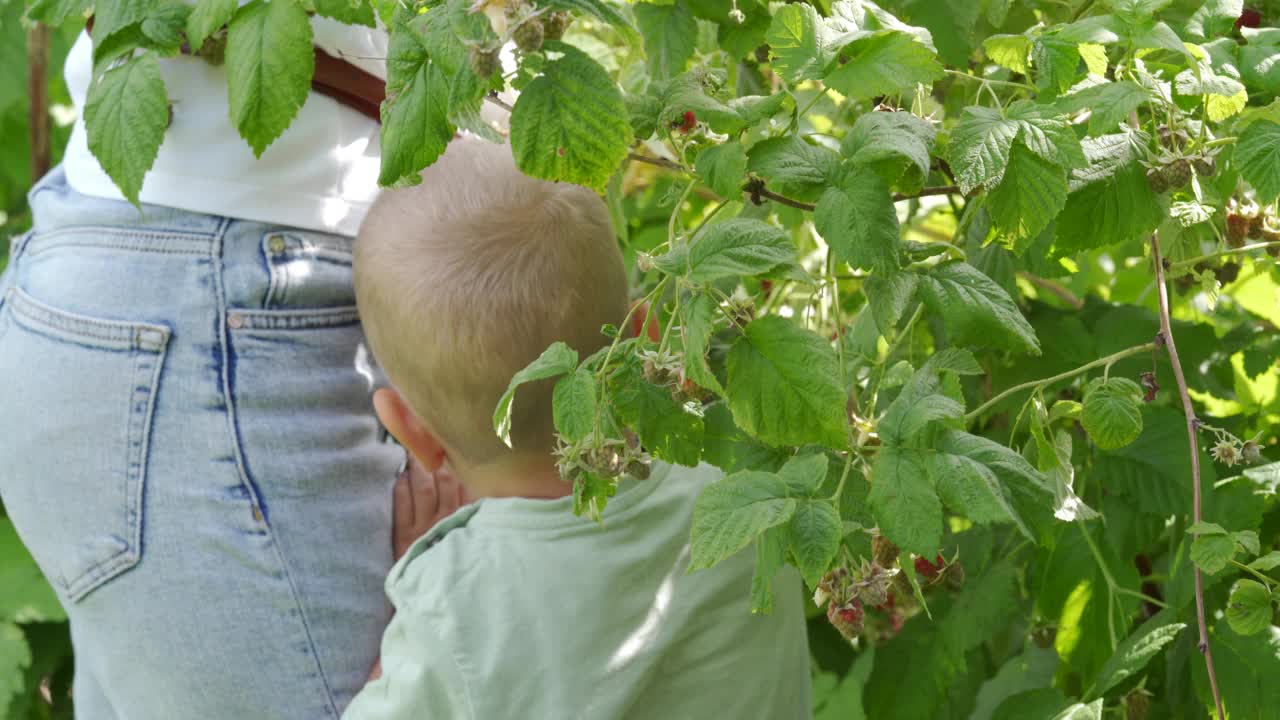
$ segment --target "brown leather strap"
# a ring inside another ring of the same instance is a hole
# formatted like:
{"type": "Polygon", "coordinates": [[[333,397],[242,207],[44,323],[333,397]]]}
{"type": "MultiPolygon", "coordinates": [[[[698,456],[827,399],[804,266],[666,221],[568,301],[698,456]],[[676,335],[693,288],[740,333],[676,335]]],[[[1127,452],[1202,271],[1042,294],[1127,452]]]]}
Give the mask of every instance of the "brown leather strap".
{"type": "MultiPolygon", "coordinates": [[[[315,69],[311,85],[313,91],[327,96],[375,121],[380,123],[380,106],[385,98],[385,82],[343,59],[333,57],[317,47],[315,51],[315,69]]],[[[184,55],[195,55],[185,43],[180,50],[184,55]]],[[[86,19],[86,29],[91,32],[93,25],[93,15],[86,19]]]]}

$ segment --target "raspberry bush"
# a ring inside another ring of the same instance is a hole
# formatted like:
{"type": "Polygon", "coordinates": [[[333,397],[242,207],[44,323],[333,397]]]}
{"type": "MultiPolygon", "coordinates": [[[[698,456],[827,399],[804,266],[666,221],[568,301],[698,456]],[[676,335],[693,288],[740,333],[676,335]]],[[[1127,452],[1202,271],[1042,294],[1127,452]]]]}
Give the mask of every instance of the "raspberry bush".
{"type": "MultiPolygon", "coordinates": [[[[792,565],[808,585],[818,718],[1280,718],[1280,627],[1273,625],[1280,551],[1277,357],[1280,346],[1280,217],[1280,5],[1229,0],[824,0],[771,4],[755,0],[663,0],[626,5],[600,0],[255,0],[240,7],[225,0],[33,0],[27,17],[54,25],[74,24],[93,6],[96,71],[85,113],[91,148],[127,197],[135,198],[167,126],[167,98],[157,63],[186,46],[227,67],[230,118],[258,154],[289,126],[311,82],[311,14],[390,29],[388,97],[382,108],[383,185],[412,183],[459,129],[510,144],[524,173],[591,186],[607,197],[640,302],[606,349],[587,358],[558,344],[515,377],[493,420],[501,437],[522,383],[554,377],[560,463],[580,513],[597,517],[623,477],[645,478],[649,462],[712,463],[729,473],[698,499],[690,543],[693,572],[741,551],[757,556],[751,605],[769,613],[775,576],[792,565]],[[484,124],[479,108],[507,86],[519,91],[507,131],[484,124]],[[497,51],[510,43],[516,64],[504,71],[497,51]]],[[[28,649],[34,634],[0,596],[0,705],[41,679],[28,649]]]]}

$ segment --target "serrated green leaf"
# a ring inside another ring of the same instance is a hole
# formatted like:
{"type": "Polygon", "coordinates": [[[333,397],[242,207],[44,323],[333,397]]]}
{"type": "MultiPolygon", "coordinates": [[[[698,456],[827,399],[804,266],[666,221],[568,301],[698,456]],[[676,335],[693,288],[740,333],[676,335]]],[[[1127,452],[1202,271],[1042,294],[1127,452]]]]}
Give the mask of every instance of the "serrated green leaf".
{"type": "Polygon", "coordinates": [[[841,150],[843,156],[853,163],[869,164],[888,159],[900,158],[912,163],[925,177],[929,172],[931,163],[930,152],[936,139],[936,131],[933,124],[908,112],[871,112],[860,116],[842,143],[841,150]]]}
{"type": "Polygon", "coordinates": [[[1280,566],[1280,551],[1272,551],[1266,555],[1258,558],[1249,564],[1250,568],[1263,572],[1272,570],[1280,566]]]}
{"type": "Polygon", "coordinates": [[[1077,47],[1079,54],[1084,61],[1087,69],[1090,74],[1101,77],[1106,75],[1108,64],[1107,50],[1103,45],[1092,43],[1080,43],[1077,47]]]}
{"type": "Polygon", "coordinates": [[[265,149],[288,128],[310,93],[315,61],[311,26],[306,12],[297,0],[254,0],[238,9],[229,26],[225,62],[228,85],[228,101],[232,122],[257,156],[261,156],[265,149]]]}
{"type": "Polygon", "coordinates": [[[924,392],[912,392],[910,386],[890,405],[878,426],[883,441],[891,445],[911,445],[929,424],[936,421],[961,418],[964,414],[964,407],[950,398],[943,395],[924,392]]]}
{"type": "Polygon", "coordinates": [[[1135,382],[1126,378],[1100,378],[1087,385],[1081,421],[1083,426],[1098,447],[1107,450],[1114,450],[1129,444],[1138,438],[1142,431],[1142,417],[1140,403],[1143,391],[1135,382]]]}
{"type": "Polygon", "coordinates": [[[225,25],[231,20],[238,6],[237,0],[198,0],[187,19],[186,32],[189,45],[194,49],[200,48],[206,38],[225,25]]]}
{"type": "Polygon", "coordinates": [[[990,191],[987,206],[996,225],[1004,234],[1016,238],[1034,237],[1058,215],[1066,203],[1068,190],[1066,169],[1053,164],[1029,150],[1021,143],[1015,143],[1011,150],[1005,174],[1000,184],[990,191]]]}
{"type": "Polygon", "coordinates": [[[192,8],[186,4],[162,3],[151,11],[141,24],[140,29],[149,46],[166,54],[177,53],[185,40],[183,36],[192,8]]]}
{"type": "Polygon", "coordinates": [[[1145,177],[1145,170],[1135,155],[1134,142],[1142,140],[1127,133],[1118,133],[1085,140],[1085,148],[1090,164],[1072,174],[1072,190],[1062,211],[1055,222],[1055,239],[1058,247],[1067,250],[1091,249],[1146,238],[1164,218],[1161,202],[1145,177]]]}
{"type": "Polygon", "coordinates": [[[983,47],[989,59],[998,64],[1015,72],[1026,75],[1029,70],[1029,59],[1031,48],[1031,40],[1024,35],[1012,35],[1000,34],[990,36],[983,40],[983,47]]]}
{"type": "Polygon", "coordinates": [[[393,35],[390,53],[401,62],[394,64],[388,59],[388,98],[381,105],[381,140],[382,156],[379,183],[386,186],[405,180],[413,183],[422,169],[436,160],[452,138],[454,131],[448,120],[450,83],[440,67],[430,61],[416,40],[403,32],[393,35]],[[416,64],[411,63],[410,58],[416,59],[416,64]]]}
{"type": "Polygon", "coordinates": [[[698,156],[695,167],[698,174],[713,191],[726,198],[733,199],[740,197],[746,177],[747,163],[747,155],[741,144],[735,140],[703,150],[698,156]]]}
{"type": "Polygon", "coordinates": [[[711,225],[689,244],[680,246],[661,256],[653,258],[654,265],[668,274],[686,275],[693,282],[704,283],[723,278],[766,273],[781,264],[794,260],[796,251],[788,234],[782,229],[759,220],[744,218],[737,218],[711,225]]]}
{"type": "Polygon", "coordinates": [[[1207,39],[1230,33],[1234,29],[1235,23],[1244,10],[1242,0],[1206,0],[1191,16],[1188,20],[1186,26],[1187,31],[1195,37],[1207,39]]]}
{"type": "Polygon", "coordinates": [[[1260,543],[1257,532],[1250,530],[1245,531],[1238,531],[1231,534],[1236,541],[1247,553],[1255,555],[1260,552],[1260,543]]]}
{"type": "Polygon", "coordinates": [[[510,447],[510,432],[515,393],[520,385],[554,377],[574,371],[578,364],[578,352],[562,342],[556,342],[545,350],[538,358],[514,375],[496,407],[493,416],[493,428],[498,437],[510,447]]]}
{"type": "MultiPolygon", "coordinates": [[[[1275,720],[1280,709],[1280,684],[1273,681],[1280,672],[1280,628],[1273,626],[1265,628],[1260,634],[1245,636],[1234,632],[1225,617],[1215,623],[1212,632],[1212,647],[1221,696],[1231,717],[1258,718],[1268,720],[1275,720]]],[[[1195,683],[1203,707],[1213,707],[1203,662],[1191,662],[1190,666],[1195,675],[1195,683]]]]}
{"type": "Polygon", "coordinates": [[[136,204],[146,174],[155,160],[169,121],[169,108],[165,87],[156,56],[153,52],[145,52],[97,77],[89,88],[84,110],[89,149],[126,198],[136,204]]]}
{"type": "Polygon", "coordinates": [[[786,525],[779,525],[767,529],[756,538],[756,566],[752,576],[751,597],[751,613],[771,614],[773,602],[772,584],[778,572],[785,565],[788,536],[786,525]]]}
{"type": "Polygon", "coordinates": [[[1000,480],[992,470],[978,460],[959,454],[940,452],[927,457],[927,469],[941,499],[952,510],[978,523],[1013,523],[1027,539],[1034,539],[1034,536],[1010,501],[1000,480]]]}
{"type": "Polygon", "coordinates": [[[558,380],[553,391],[553,419],[556,430],[566,441],[571,443],[582,439],[594,430],[597,408],[598,388],[594,374],[584,369],[580,368],[558,380]]]}
{"type": "Polygon", "coordinates": [[[1198,535],[1230,535],[1222,526],[1215,523],[1201,521],[1193,524],[1186,530],[1187,534],[1198,535]]]}
{"type": "Polygon", "coordinates": [[[603,187],[625,158],[632,136],[621,94],[602,67],[582,51],[562,43],[549,43],[543,48],[563,55],[547,64],[542,75],[529,84],[517,100],[511,116],[511,143],[518,167],[528,175],[550,180],[573,182],[599,189],[603,187]]]}
{"type": "Polygon", "coordinates": [[[1240,635],[1251,635],[1258,634],[1271,625],[1271,621],[1273,614],[1271,593],[1268,587],[1253,580],[1243,579],[1237,581],[1232,587],[1225,612],[1226,619],[1232,629],[1240,635]]]}
{"type": "Polygon", "coordinates": [[[942,529],[942,508],[938,496],[929,480],[923,455],[920,451],[886,446],[879,453],[872,470],[871,489],[868,499],[880,531],[904,551],[932,557],[940,548],[942,529]]]}
{"type": "Polygon", "coordinates": [[[645,52],[650,73],[656,79],[666,79],[684,72],[695,47],[697,24],[685,0],[676,0],[670,5],[643,3],[636,4],[634,10],[639,28],[644,39],[645,52]]]}
{"type": "Polygon", "coordinates": [[[943,318],[953,342],[990,347],[1004,347],[1039,355],[1040,347],[1034,331],[1005,291],[975,268],[963,262],[949,262],[937,266],[929,273],[921,276],[920,290],[930,310],[943,318]]]}
{"type": "Polygon", "coordinates": [[[685,370],[688,378],[701,387],[723,396],[724,391],[707,362],[707,353],[711,337],[714,331],[714,323],[718,310],[718,302],[709,295],[697,295],[688,302],[681,305],[681,333],[685,362],[685,370]]]}
{"type": "Polygon", "coordinates": [[[768,180],[773,189],[798,198],[816,197],[835,179],[840,159],[838,154],[828,148],[807,142],[794,134],[764,140],[751,147],[748,153],[748,170],[768,180]]]}
{"type": "Polygon", "coordinates": [[[66,615],[53,590],[22,543],[10,521],[0,516],[0,622],[58,622],[66,620],[66,615]]]}
{"type": "Polygon", "coordinates": [[[1270,202],[1280,196],[1280,124],[1267,120],[1252,123],[1242,132],[1236,145],[1234,156],[1242,177],[1258,192],[1260,202],[1270,202]]]}
{"type": "Polygon", "coordinates": [[[1077,42],[1050,34],[1036,37],[1032,47],[1032,63],[1036,70],[1035,77],[1037,87],[1051,96],[1065,91],[1074,84],[1077,74],[1077,68],[1081,59],[1077,42]]]}
{"type": "Polygon", "coordinates": [[[706,487],[695,502],[692,519],[690,572],[711,567],[739,551],[766,530],[789,520],[796,509],[796,500],[787,498],[785,484],[774,474],[755,471],[744,471],[726,477],[706,487]]]}
{"type": "Polygon", "coordinates": [[[26,18],[55,27],[63,25],[69,18],[82,15],[93,7],[93,2],[89,0],[33,0],[27,5],[26,18]]]}
{"type": "Polygon", "coordinates": [[[952,131],[947,150],[950,163],[961,191],[967,195],[982,187],[995,187],[1003,179],[1013,143],[1019,132],[1020,125],[1017,121],[1004,118],[998,109],[975,106],[965,108],[959,123],[952,131]]]}
{"type": "MultiPolygon", "coordinates": [[[[1151,92],[1146,88],[1131,81],[1101,82],[1057,99],[1055,106],[1063,112],[1070,113],[1088,109],[1090,113],[1088,128],[1090,135],[1096,136],[1116,132],[1119,127],[1126,122],[1130,112],[1140,107],[1151,99],[1151,92]]],[[[1087,157],[1089,153],[1087,145],[1084,152],[1087,157]]]]}
{"type": "Polygon", "coordinates": [[[791,457],[779,470],[777,474],[786,484],[791,495],[798,497],[812,497],[821,489],[826,479],[829,467],[828,459],[824,453],[818,452],[791,457]]]}
{"type": "Polygon", "coordinates": [[[1167,645],[1173,641],[1186,626],[1182,623],[1174,623],[1164,624],[1168,618],[1155,617],[1123,641],[1097,675],[1091,697],[1101,697],[1128,678],[1142,671],[1153,658],[1167,645]]]}
{"type": "Polygon", "coordinates": [[[917,83],[930,84],[942,76],[944,71],[934,52],[910,34],[903,32],[887,32],[856,40],[837,53],[845,61],[837,60],[824,79],[825,84],[853,100],[867,99],[914,87],[917,83]]]}
{"type": "Polygon", "coordinates": [[[621,421],[633,429],[640,438],[642,444],[653,456],[671,463],[692,467],[697,465],[700,459],[704,433],[704,421],[699,413],[674,399],[670,387],[659,387],[647,382],[637,368],[632,368],[618,378],[612,391],[613,405],[621,421]]]}
{"type": "Polygon", "coordinates": [[[856,268],[868,269],[881,274],[891,274],[899,268],[900,231],[897,216],[889,189],[877,175],[863,168],[852,168],[837,186],[828,187],[819,200],[814,213],[814,226],[835,252],[838,258],[856,268]]]}
{"type": "Polygon", "coordinates": [[[889,337],[915,295],[920,278],[916,273],[897,273],[887,276],[872,274],[864,280],[863,288],[876,326],[882,336],[889,337]]]}
{"type": "Polygon", "coordinates": [[[773,57],[772,66],[792,86],[804,80],[817,80],[821,77],[833,51],[828,45],[829,33],[821,17],[813,6],[803,3],[785,5],[773,16],[766,39],[773,57]]]}
{"type": "Polygon", "coordinates": [[[505,140],[490,123],[483,118],[481,111],[488,88],[484,81],[473,73],[469,67],[462,66],[454,73],[449,87],[447,123],[461,130],[465,130],[495,144],[502,144],[505,140]]]}
{"type": "Polygon", "coordinates": [[[830,344],[820,336],[780,317],[768,316],[751,322],[729,352],[727,393],[729,406],[738,425],[764,442],[777,445],[798,445],[818,443],[839,447],[847,442],[844,389],[840,385],[836,354],[830,344]]]}
{"type": "Polygon", "coordinates": [[[368,0],[357,0],[353,4],[352,0],[313,0],[317,14],[334,19],[345,24],[366,26],[371,28],[376,26],[373,8],[368,0]]]}
{"type": "Polygon", "coordinates": [[[704,441],[703,456],[704,460],[728,472],[736,472],[742,470],[773,470],[781,467],[787,459],[786,452],[766,446],[753,438],[735,424],[733,417],[725,402],[714,402],[707,406],[704,413],[704,441]]]}
{"type": "Polygon", "coordinates": [[[106,40],[117,33],[144,20],[159,4],[159,0],[100,0],[94,4],[94,20],[91,36],[93,41],[95,62],[101,59],[100,52],[106,40]]]}
{"type": "Polygon", "coordinates": [[[839,549],[842,535],[842,525],[839,514],[834,505],[828,500],[800,500],[789,523],[790,547],[797,566],[809,587],[816,587],[839,549]]]}
{"type": "Polygon", "coordinates": [[[1223,535],[1208,535],[1197,538],[1191,545],[1190,556],[1193,562],[1205,572],[1211,574],[1216,574],[1224,569],[1236,553],[1236,543],[1233,537],[1223,535]]]}

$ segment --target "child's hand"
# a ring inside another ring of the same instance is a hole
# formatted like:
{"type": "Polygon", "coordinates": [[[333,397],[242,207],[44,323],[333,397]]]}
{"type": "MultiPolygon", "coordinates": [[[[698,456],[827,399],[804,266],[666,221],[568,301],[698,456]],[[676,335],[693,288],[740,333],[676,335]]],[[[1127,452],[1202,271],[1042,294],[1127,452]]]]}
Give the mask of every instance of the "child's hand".
{"type": "Polygon", "coordinates": [[[434,473],[427,471],[422,465],[411,458],[407,468],[396,481],[393,497],[393,557],[398,561],[415,541],[441,520],[469,501],[463,488],[447,469],[442,468],[434,473]]]}

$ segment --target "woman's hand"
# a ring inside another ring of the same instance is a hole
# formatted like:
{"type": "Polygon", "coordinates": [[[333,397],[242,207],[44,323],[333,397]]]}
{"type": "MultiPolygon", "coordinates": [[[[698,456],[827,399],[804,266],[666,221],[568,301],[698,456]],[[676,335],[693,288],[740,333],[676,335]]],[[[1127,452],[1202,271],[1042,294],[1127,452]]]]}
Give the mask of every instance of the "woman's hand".
{"type": "Polygon", "coordinates": [[[433,473],[428,471],[411,456],[406,468],[397,480],[393,492],[393,533],[392,542],[394,559],[399,560],[414,542],[441,520],[469,501],[464,489],[447,469],[442,468],[433,473]]]}

